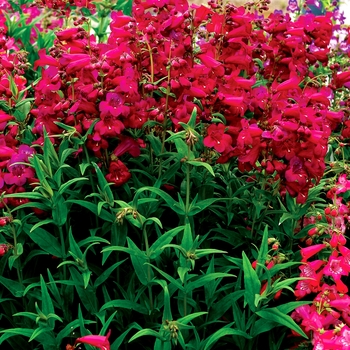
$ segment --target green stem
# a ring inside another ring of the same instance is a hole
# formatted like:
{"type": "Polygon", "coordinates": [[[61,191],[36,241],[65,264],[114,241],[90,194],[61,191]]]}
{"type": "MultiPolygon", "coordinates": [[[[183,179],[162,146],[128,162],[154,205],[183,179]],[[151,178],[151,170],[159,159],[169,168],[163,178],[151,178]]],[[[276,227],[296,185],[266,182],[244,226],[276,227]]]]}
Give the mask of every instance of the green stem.
{"type": "Polygon", "coordinates": [[[185,291],[184,296],[184,302],[183,300],[184,304],[183,306],[184,308],[184,317],[187,316],[187,294],[185,291]]]}
{"type": "Polygon", "coordinates": [[[87,29],[88,35],[88,46],[89,54],[90,56],[92,52],[91,51],[91,40],[90,36],[91,26],[91,21],[92,20],[88,19],[88,31],[87,29]]]}
{"type": "MultiPolygon", "coordinates": [[[[154,306],[153,301],[153,297],[152,288],[150,284],[151,278],[151,267],[149,264],[147,267],[147,272],[148,286],[147,284],[148,289],[150,304],[151,311],[153,310],[154,306]]],[[[148,258],[148,262],[150,262],[149,253],[149,245],[146,227],[144,225],[143,232],[144,237],[146,252],[146,254],[148,258]]]]}
{"type": "MultiPolygon", "coordinates": [[[[95,183],[92,176],[92,172],[90,170],[89,172],[89,179],[93,193],[97,193],[95,183]]],[[[89,156],[88,151],[85,144],[83,146],[84,152],[86,159],[87,163],[90,164],[91,164],[89,156]]],[[[95,223],[96,227],[99,227],[98,218],[99,217],[95,215],[95,223]]],[[[98,198],[94,197],[94,203],[97,204],[97,199],[98,198]]]]}
{"type": "MultiPolygon", "coordinates": [[[[65,241],[62,226],[59,226],[58,229],[59,229],[59,233],[61,246],[61,252],[62,258],[63,260],[66,254],[65,241]]],[[[63,265],[63,280],[66,280],[67,278],[67,272],[66,265],[63,265]]]]}
{"type": "Polygon", "coordinates": [[[106,21],[108,21],[108,16],[105,16],[104,18],[103,16],[99,23],[99,26],[97,32],[98,39],[99,43],[103,42],[106,37],[106,21]]]}
{"type": "MultiPolygon", "coordinates": [[[[185,207],[186,217],[188,220],[188,214],[190,206],[190,181],[191,165],[187,163],[186,172],[186,198],[185,207]]],[[[188,151],[187,160],[191,159],[190,158],[191,147],[192,146],[188,145],[188,151]]]]}
{"type": "MultiPolygon", "coordinates": [[[[17,264],[16,270],[19,283],[23,286],[23,284],[22,279],[23,281],[22,274],[20,257],[16,258],[17,264]]],[[[17,256],[17,233],[12,223],[11,225],[11,229],[13,236],[14,248],[13,252],[15,257],[17,256]]]]}
{"type": "MultiPolygon", "coordinates": [[[[151,84],[155,83],[154,82],[154,62],[153,58],[152,49],[150,45],[149,44],[148,40],[146,38],[146,43],[148,51],[149,51],[150,59],[151,80],[151,84]]],[[[151,95],[152,97],[153,93],[153,91],[151,95]]]]}

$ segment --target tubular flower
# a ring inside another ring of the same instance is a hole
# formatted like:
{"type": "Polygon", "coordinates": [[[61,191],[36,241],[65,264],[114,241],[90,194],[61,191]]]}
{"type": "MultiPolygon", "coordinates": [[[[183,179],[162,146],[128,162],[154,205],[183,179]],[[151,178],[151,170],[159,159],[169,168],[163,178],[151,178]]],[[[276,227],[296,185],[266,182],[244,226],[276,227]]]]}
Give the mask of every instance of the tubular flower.
{"type": "Polygon", "coordinates": [[[77,339],[76,340],[74,345],[81,343],[88,344],[93,346],[102,350],[110,350],[110,343],[108,339],[111,333],[110,329],[106,336],[96,335],[90,335],[81,337],[77,339]]]}

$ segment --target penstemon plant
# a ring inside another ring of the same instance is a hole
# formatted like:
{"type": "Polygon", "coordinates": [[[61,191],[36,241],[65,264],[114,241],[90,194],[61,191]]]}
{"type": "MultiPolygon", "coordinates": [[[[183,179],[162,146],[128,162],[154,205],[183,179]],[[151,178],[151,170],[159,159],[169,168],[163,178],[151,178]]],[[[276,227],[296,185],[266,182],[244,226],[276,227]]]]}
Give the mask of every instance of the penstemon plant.
{"type": "Polygon", "coordinates": [[[337,3],[323,2],[324,15],[312,15],[311,8],[319,3],[289,1],[288,13],[269,11],[269,0],[248,2],[243,6],[212,0],[206,5],[189,5],[187,0],[82,1],[40,0],[0,2],[0,286],[0,345],[20,349],[168,349],[224,349],[255,350],[267,343],[270,349],[349,349],[350,343],[349,249],[347,239],[349,212],[349,117],[350,95],[349,26],[345,25],[337,3]]]}

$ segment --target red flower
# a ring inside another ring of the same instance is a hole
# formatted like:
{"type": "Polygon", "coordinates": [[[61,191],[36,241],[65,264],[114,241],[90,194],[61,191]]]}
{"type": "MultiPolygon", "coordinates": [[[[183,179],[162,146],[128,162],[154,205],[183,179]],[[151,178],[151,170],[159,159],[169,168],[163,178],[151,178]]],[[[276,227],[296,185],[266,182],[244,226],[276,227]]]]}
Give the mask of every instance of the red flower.
{"type": "Polygon", "coordinates": [[[219,125],[211,124],[207,130],[208,136],[204,138],[204,145],[207,147],[214,147],[215,150],[221,153],[231,146],[232,140],[231,136],[226,134],[224,134],[226,127],[224,124],[217,124],[219,125]]]}
{"type": "Polygon", "coordinates": [[[127,182],[130,178],[131,174],[125,164],[119,160],[115,161],[111,161],[109,168],[109,173],[105,176],[107,181],[112,183],[116,186],[120,186],[127,182]]]}
{"type": "Polygon", "coordinates": [[[131,137],[121,135],[120,138],[120,143],[113,152],[115,156],[119,157],[125,153],[129,153],[130,155],[134,157],[138,157],[140,154],[140,146],[142,147],[139,142],[131,137]]]}

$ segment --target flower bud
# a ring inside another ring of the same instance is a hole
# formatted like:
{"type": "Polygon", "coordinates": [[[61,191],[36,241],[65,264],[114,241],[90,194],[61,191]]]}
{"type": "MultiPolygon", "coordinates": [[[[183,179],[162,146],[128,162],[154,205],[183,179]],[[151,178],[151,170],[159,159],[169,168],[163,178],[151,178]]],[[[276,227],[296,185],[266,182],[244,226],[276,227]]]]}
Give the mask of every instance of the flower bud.
{"type": "Polygon", "coordinates": [[[316,227],[314,227],[309,230],[308,231],[308,235],[311,236],[316,235],[318,232],[318,228],[316,227]]]}
{"type": "Polygon", "coordinates": [[[337,209],[332,209],[330,213],[331,216],[336,217],[338,216],[338,213],[337,209]]]}
{"type": "Polygon", "coordinates": [[[8,245],[6,244],[0,244],[0,257],[4,256],[8,250],[8,245]]]}

